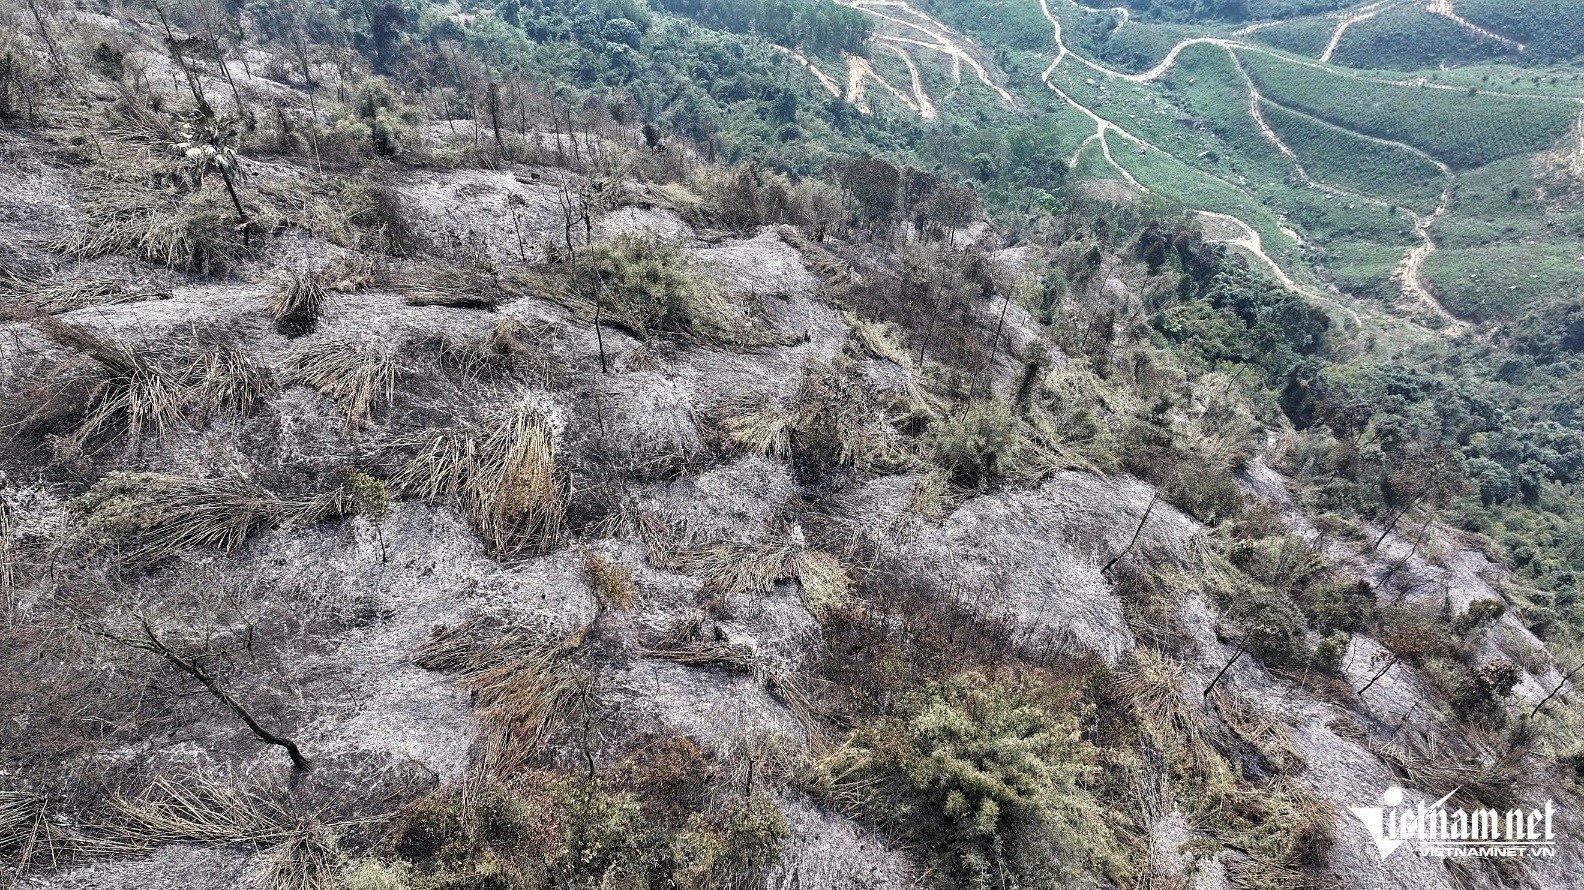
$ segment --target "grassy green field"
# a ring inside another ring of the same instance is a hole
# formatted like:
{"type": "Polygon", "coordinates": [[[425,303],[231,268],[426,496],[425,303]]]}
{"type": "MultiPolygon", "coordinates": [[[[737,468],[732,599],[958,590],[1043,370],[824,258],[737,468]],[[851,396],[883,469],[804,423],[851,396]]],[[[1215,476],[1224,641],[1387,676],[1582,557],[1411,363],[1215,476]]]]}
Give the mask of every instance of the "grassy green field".
{"type": "Polygon", "coordinates": [[[1456,8],[1460,15],[1497,34],[1525,44],[1525,57],[1535,61],[1554,61],[1584,58],[1584,0],[1546,0],[1530,3],[1516,3],[1511,0],[1456,0],[1456,8]]]}
{"type": "Polygon", "coordinates": [[[1321,182],[1410,208],[1422,213],[1433,210],[1445,186],[1445,178],[1432,163],[1406,150],[1368,140],[1314,118],[1295,112],[1266,101],[1260,105],[1267,124],[1297,156],[1309,174],[1321,182]]]}
{"type": "Polygon", "coordinates": [[[1256,181],[1284,180],[1292,169],[1292,162],[1260,133],[1250,110],[1250,94],[1245,81],[1227,50],[1217,46],[1201,44],[1186,48],[1180,54],[1176,65],[1163,76],[1162,83],[1188,116],[1184,120],[1209,129],[1219,143],[1216,164],[1221,170],[1256,181]]]}
{"type": "Polygon", "coordinates": [[[1470,169],[1508,156],[1546,149],[1571,128],[1578,115],[1578,106],[1565,101],[1493,95],[1475,90],[1447,89],[1376,81],[1294,63],[1261,51],[1244,51],[1245,68],[1265,96],[1285,106],[1362,133],[1415,146],[1455,168],[1470,169]]]}
{"type": "Polygon", "coordinates": [[[1306,18],[1292,20],[1261,29],[1250,36],[1250,40],[1301,56],[1318,57],[1323,51],[1336,25],[1336,20],[1332,18],[1306,18]]]}
{"type": "Polygon", "coordinates": [[[1537,301],[1548,298],[1584,298],[1584,243],[1531,241],[1466,248],[1441,249],[1431,254],[1425,262],[1425,273],[1434,291],[1445,307],[1459,316],[1476,320],[1508,320],[1516,318],[1537,301]]]}
{"type": "MultiPolygon", "coordinates": [[[[1107,76],[1070,59],[1053,72],[1050,81],[1082,105],[1151,144],[1150,149],[1112,132],[1107,140],[1115,161],[1148,190],[1145,201],[1175,200],[1191,208],[1230,214],[1251,224],[1283,269],[1303,281],[1311,263],[1320,278],[1357,297],[1396,309],[1403,285],[1395,275],[1407,250],[1420,243],[1409,213],[1430,214],[1451,182],[1449,205],[1430,230],[1437,245],[1422,274],[1450,311],[1476,319],[1497,318],[1583,282],[1584,200],[1573,211],[1536,172],[1536,154],[1563,144],[1583,108],[1584,73],[1577,69],[1517,67],[1525,58],[1418,6],[1403,4],[1350,27],[1330,66],[1290,56],[1318,57],[1337,22],[1325,7],[1283,7],[1302,16],[1236,39],[1274,49],[1190,45],[1161,78],[1143,84],[1107,76]],[[1263,96],[1258,112],[1291,157],[1261,131],[1251,110],[1251,83],[1263,96]],[[1380,140],[1399,142],[1446,162],[1455,171],[1450,180],[1424,154],[1380,140]],[[1301,244],[1285,234],[1284,225],[1301,234],[1301,244]]],[[[1052,50],[1050,27],[1035,2],[1000,5],[998,0],[933,1],[924,8],[993,51],[1007,88],[1018,94],[1035,126],[1047,128],[1064,158],[1095,131],[1094,121],[1063,102],[1039,82],[1052,50]]],[[[1229,36],[1234,25],[1222,22],[1186,24],[1154,19],[1142,9],[1119,31],[1115,12],[1079,10],[1062,0],[1050,0],[1071,51],[1122,70],[1146,70],[1187,37],[1229,36]]],[[[955,85],[943,55],[910,48],[932,99],[962,140],[983,142],[988,153],[1002,142],[973,130],[974,104],[998,101],[970,75],[955,85]]],[[[1123,198],[1131,190],[1096,142],[1088,143],[1070,173],[1073,180],[1107,181],[1107,194],[1123,198]]],[[[894,54],[874,53],[876,67],[901,90],[909,91],[909,76],[894,54]]],[[[897,104],[871,85],[876,106],[897,104]]]]}
{"type": "Polygon", "coordinates": [[[1503,58],[1516,58],[1518,52],[1509,45],[1474,33],[1445,17],[1431,13],[1421,6],[1405,5],[1386,9],[1374,17],[1351,25],[1345,32],[1331,59],[1332,63],[1357,68],[1388,68],[1408,71],[1503,58]]]}
{"type": "Polygon", "coordinates": [[[1183,40],[1207,35],[1216,31],[1202,26],[1169,25],[1130,21],[1126,26],[1113,32],[1103,40],[1095,43],[1095,50],[1100,60],[1120,70],[1135,72],[1150,68],[1163,58],[1172,46],[1183,40]]]}

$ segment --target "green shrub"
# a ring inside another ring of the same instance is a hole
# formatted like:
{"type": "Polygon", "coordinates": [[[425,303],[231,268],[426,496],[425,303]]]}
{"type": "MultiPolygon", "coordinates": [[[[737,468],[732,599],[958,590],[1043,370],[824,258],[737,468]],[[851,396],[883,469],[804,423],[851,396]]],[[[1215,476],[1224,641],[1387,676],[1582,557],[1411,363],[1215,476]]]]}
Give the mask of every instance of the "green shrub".
{"type": "Polygon", "coordinates": [[[1008,406],[998,401],[986,401],[973,404],[957,414],[942,419],[935,425],[931,438],[935,460],[951,477],[954,482],[967,486],[980,486],[1006,475],[1010,471],[1018,440],[1017,418],[1008,406]]]}
{"type": "Polygon", "coordinates": [[[676,885],[685,890],[726,890],[760,882],[777,859],[789,834],[788,824],[778,808],[765,796],[757,794],[729,805],[725,812],[714,818],[696,813],[676,839],[677,870],[675,876],[676,885]]]}
{"type": "Polygon", "coordinates": [[[1325,671],[1334,673],[1340,670],[1350,642],[1349,633],[1338,631],[1324,637],[1315,648],[1314,662],[1315,666],[1325,671]]]}
{"type": "Polygon", "coordinates": [[[1456,617],[1452,623],[1452,631],[1460,638],[1466,639],[1476,631],[1485,627],[1500,619],[1505,614],[1506,604],[1498,599],[1485,599],[1471,602],[1464,613],[1456,617]]]}
{"type": "Polygon", "coordinates": [[[1263,588],[1251,588],[1236,593],[1228,607],[1228,615],[1247,637],[1246,649],[1272,668],[1300,668],[1308,663],[1311,653],[1306,640],[1305,622],[1293,603],[1286,595],[1263,588]]]}
{"type": "Polygon", "coordinates": [[[570,268],[570,287],[575,300],[599,316],[603,322],[644,340],[660,332],[693,334],[708,339],[731,340],[733,321],[710,285],[687,270],[684,251],[651,235],[623,235],[579,250],[570,268]]]}
{"type": "Polygon", "coordinates": [[[1367,589],[1361,591],[1358,586],[1333,583],[1316,584],[1307,592],[1306,611],[1311,624],[1324,635],[1340,632],[1354,632],[1362,629],[1372,612],[1373,601],[1367,589]]]}
{"type": "Polygon", "coordinates": [[[845,748],[818,766],[827,788],[837,793],[857,787],[863,809],[936,852],[952,887],[1069,887],[1084,874],[1126,870],[1114,855],[1113,840],[1092,797],[1081,784],[1096,751],[1080,738],[1071,690],[1058,691],[1039,681],[999,682],[972,672],[934,684],[906,699],[897,715],[875,719],[855,732],[845,748]]]}

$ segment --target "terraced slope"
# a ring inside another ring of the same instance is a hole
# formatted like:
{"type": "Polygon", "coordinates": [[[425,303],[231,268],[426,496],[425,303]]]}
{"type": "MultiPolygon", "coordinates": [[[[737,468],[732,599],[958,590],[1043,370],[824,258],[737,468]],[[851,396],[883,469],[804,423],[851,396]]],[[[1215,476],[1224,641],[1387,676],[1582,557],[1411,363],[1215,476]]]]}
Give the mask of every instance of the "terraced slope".
{"type": "MultiPolygon", "coordinates": [[[[1527,79],[1506,68],[1440,69],[1443,64],[1525,59],[1533,20],[1510,36],[1478,22],[1481,5],[1381,0],[1345,7],[1303,9],[1301,18],[1233,24],[1151,20],[1124,8],[1087,7],[1063,0],[1007,5],[977,2],[935,4],[933,15],[900,0],[858,0],[851,5],[877,17],[885,47],[908,54],[896,80],[905,103],[921,109],[932,69],[949,71],[952,85],[967,82],[991,88],[998,103],[1022,103],[1069,146],[1067,161],[1077,179],[1096,181],[1103,193],[1180,202],[1216,224],[1217,234],[1278,280],[1326,301],[1323,282],[1453,334],[1468,329],[1467,321],[1493,318],[1490,302],[1466,296],[1470,257],[1437,256],[1439,232],[1483,225],[1489,234],[1476,245],[1486,258],[1500,256],[1507,238],[1534,231],[1555,206],[1515,206],[1506,225],[1466,220],[1456,200],[1460,178],[1493,170],[1517,193],[1559,194],[1534,180],[1530,159],[1557,156],[1551,167],[1584,166],[1584,84],[1554,75],[1527,79]],[[1043,51],[1028,34],[1035,8],[1050,31],[1043,51]],[[1451,306],[1441,305],[1440,292],[1458,293],[1451,306]],[[1388,65],[1401,71],[1369,71],[1365,65],[1388,65]]],[[[1569,13],[1563,8],[1536,18],[1562,21],[1569,13]]]]}

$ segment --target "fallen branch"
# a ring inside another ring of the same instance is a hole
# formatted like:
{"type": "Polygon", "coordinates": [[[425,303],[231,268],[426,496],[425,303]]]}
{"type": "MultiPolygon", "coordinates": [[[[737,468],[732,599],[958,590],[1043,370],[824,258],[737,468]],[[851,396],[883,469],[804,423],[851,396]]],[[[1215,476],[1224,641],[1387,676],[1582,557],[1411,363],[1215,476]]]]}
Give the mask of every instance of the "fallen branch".
{"type": "Polygon", "coordinates": [[[1554,689],[1538,702],[1529,715],[1529,719],[1534,719],[1545,704],[1561,692],[1571,679],[1581,671],[1584,671],[1584,663],[1582,663],[1564,676],[1554,689]]]}
{"type": "Polygon", "coordinates": [[[1159,498],[1159,493],[1157,489],[1152,495],[1151,499],[1139,521],[1128,544],[1100,570],[1103,576],[1131,551],[1138,541],[1150,515],[1159,498]]]}
{"type": "Polygon", "coordinates": [[[1370,680],[1364,687],[1358,690],[1357,694],[1361,697],[1396,664],[1400,661],[1399,657],[1393,656],[1387,664],[1375,675],[1370,680]]]}
{"type": "Polygon", "coordinates": [[[278,735],[264,728],[236,699],[223,689],[203,665],[199,656],[184,655],[160,640],[146,616],[137,615],[144,637],[138,638],[117,636],[106,631],[94,629],[90,632],[124,646],[157,655],[180,671],[196,680],[243,721],[256,737],[267,744],[283,748],[287,752],[295,771],[308,771],[309,762],[292,739],[278,735]]]}
{"type": "Polygon", "coordinates": [[[1245,632],[1232,656],[1222,667],[1202,692],[1202,697],[1208,697],[1225,674],[1240,656],[1246,651],[1246,647],[1253,633],[1253,627],[1245,632]]]}

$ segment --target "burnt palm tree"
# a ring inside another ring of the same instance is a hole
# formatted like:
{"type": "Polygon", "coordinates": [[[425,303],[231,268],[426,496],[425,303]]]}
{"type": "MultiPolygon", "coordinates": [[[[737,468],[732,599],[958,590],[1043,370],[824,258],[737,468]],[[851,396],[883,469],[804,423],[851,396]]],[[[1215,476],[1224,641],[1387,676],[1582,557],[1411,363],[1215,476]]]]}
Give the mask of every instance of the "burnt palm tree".
{"type": "Polygon", "coordinates": [[[237,213],[238,227],[243,232],[244,244],[249,241],[250,229],[249,218],[237,190],[237,185],[242,176],[234,146],[236,135],[234,127],[223,124],[212,116],[204,116],[185,136],[183,140],[173,144],[173,149],[179,153],[187,165],[194,187],[201,187],[206,177],[218,173],[237,213]]]}

